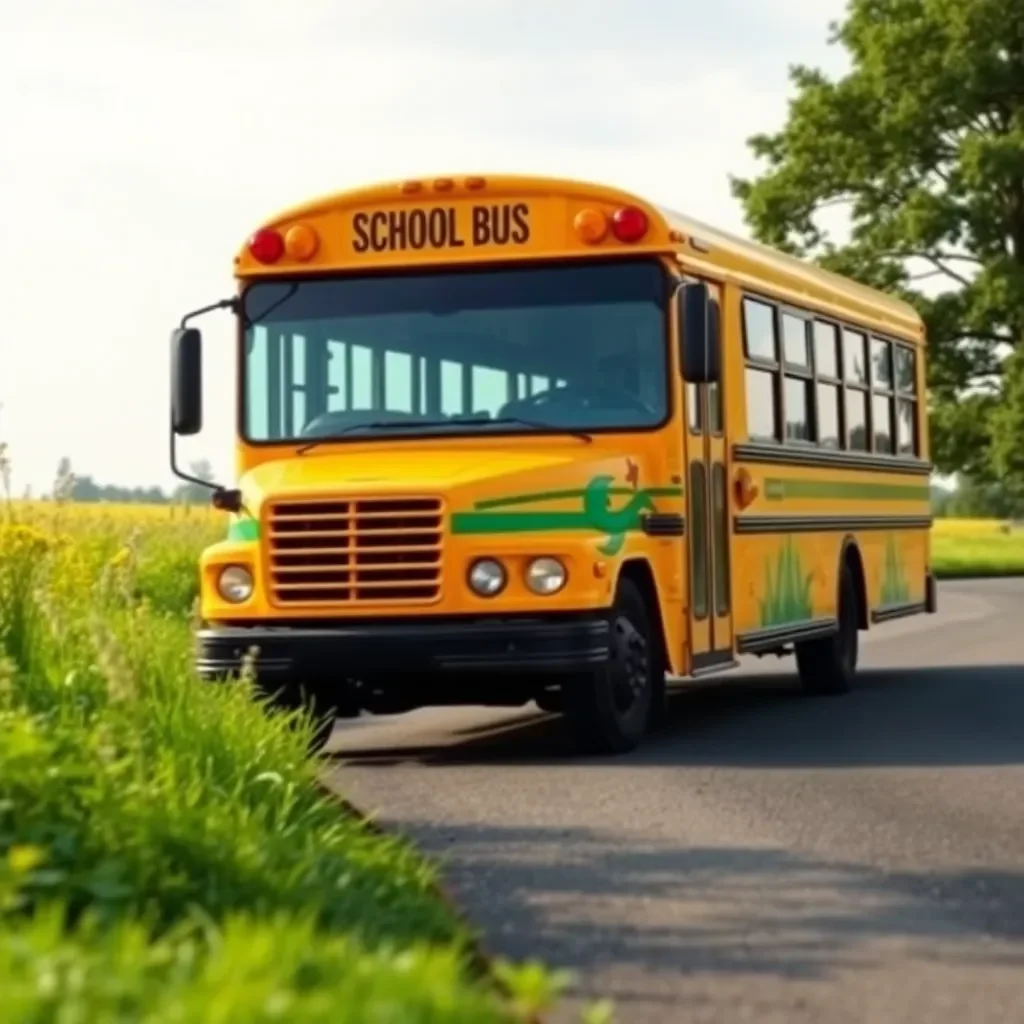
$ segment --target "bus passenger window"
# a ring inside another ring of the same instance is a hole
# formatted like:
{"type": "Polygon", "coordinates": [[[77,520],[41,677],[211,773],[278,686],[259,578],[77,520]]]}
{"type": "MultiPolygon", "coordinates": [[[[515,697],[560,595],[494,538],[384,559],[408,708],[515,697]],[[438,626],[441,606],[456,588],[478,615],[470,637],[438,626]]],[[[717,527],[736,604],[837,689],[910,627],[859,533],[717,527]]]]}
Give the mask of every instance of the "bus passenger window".
{"type": "Polygon", "coordinates": [[[915,406],[913,402],[900,399],[897,404],[897,435],[896,439],[897,449],[897,454],[901,456],[913,456],[917,454],[915,419],[915,406]]]}
{"type": "Polygon", "coordinates": [[[862,333],[844,330],[843,335],[845,378],[848,384],[865,386],[867,383],[866,338],[862,333]]]}
{"type": "Polygon", "coordinates": [[[749,437],[753,440],[763,440],[774,441],[778,438],[775,393],[775,374],[769,371],[748,367],[746,371],[747,406],[747,425],[749,437]]]}
{"type": "Polygon", "coordinates": [[[847,449],[857,451],[868,451],[867,414],[867,392],[851,389],[846,392],[846,433],[847,449]]]}
{"type": "Polygon", "coordinates": [[[818,443],[823,447],[834,449],[840,449],[839,406],[839,387],[826,383],[818,383],[817,388],[817,423],[818,443]]]}
{"type": "Polygon", "coordinates": [[[815,367],[818,377],[825,377],[838,380],[839,374],[837,353],[838,349],[838,331],[835,325],[815,320],[814,327],[815,349],[815,367]]]}
{"type": "Polygon", "coordinates": [[[784,359],[787,364],[809,370],[810,366],[810,350],[807,329],[807,323],[804,319],[785,312],[783,318],[784,359]]]}
{"type": "Polygon", "coordinates": [[[811,389],[811,382],[805,379],[787,376],[785,380],[785,394],[784,405],[786,420],[785,440],[790,441],[808,442],[812,440],[810,417],[811,402],[809,397],[811,389]]]}
{"type": "Polygon", "coordinates": [[[874,395],[872,399],[872,410],[875,451],[882,454],[890,454],[894,453],[892,418],[892,398],[882,395],[874,395]]]}
{"type": "Polygon", "coordinates": [[[749,299],[744,299],[744,325],[748,357],[773,362],[777,361],[777,354],[775,330],[775,312],[773,307],[765,303],[749,299]]]}

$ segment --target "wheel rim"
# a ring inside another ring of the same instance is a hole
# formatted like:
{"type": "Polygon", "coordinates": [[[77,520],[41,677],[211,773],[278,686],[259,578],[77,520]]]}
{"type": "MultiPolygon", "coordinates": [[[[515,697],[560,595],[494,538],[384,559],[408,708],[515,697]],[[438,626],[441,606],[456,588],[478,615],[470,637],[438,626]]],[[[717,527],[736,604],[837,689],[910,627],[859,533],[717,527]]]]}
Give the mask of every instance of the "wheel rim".
{"type": "Polygon", "coordinates": [[[620,716],[628,714],[644,696],[650,681],[650,663],[648,645],[643,635],[636,629],[628,618],[620,617],[615,620],[613,627],[613,656],[611,668],[612,696],[615,709],[620,716]]]}

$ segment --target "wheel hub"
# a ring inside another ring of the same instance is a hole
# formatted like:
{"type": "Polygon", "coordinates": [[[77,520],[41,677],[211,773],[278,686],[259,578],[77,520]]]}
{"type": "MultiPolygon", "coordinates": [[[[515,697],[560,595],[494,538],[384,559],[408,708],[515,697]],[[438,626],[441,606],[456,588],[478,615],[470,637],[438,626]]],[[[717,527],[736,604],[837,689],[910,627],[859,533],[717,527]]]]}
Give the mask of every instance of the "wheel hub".
{"type": "Polygon", "coordinates": [[[636,630],[628,619],[620,618],[613,624],[613,646],[612,653],[613,691],[617,709],[622,712],[629,710],[641,697],[648,685],[650,673],[648,648],[644,637],[636,630]]]}

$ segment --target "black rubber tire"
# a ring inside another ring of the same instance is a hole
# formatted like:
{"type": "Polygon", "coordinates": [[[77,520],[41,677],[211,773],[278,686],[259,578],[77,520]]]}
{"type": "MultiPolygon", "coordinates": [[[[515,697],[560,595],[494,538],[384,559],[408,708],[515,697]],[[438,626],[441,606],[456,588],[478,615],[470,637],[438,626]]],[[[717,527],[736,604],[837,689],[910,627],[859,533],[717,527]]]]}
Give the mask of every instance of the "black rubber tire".
{"type": "Polygon", "coordinates": [[[547,689],[535,695],[533,699],[539,709],[547,713],[560,713],[563,709],[563,697],[561,688],[557,689],[547,689]]]}
{"type": "Polygon", "coordinates": [[[857,593],[850,567],[844,564],[840,575],[838,599],[838,630],[834,635],[796,644],[795,648],[796,660],[802,689],[810,695],[830,695],[848,692],[852,686],[856,670],[859,647],[857,593]]]}
{"type": "Polygon", "coordinates": [[[619,581],[611,616],[612,634],[611,639],[612,653],[609,665],[600,671],[583,673],[566,679],[562,687],[565,720],[579,752],[599,754],[620,754],[629,752],[637,747],[648,729],[657,695],[664,688],[664,670],[661,665],[660,646],[653,635],[651,614],[639,589],[628,578],[619,581]]]}

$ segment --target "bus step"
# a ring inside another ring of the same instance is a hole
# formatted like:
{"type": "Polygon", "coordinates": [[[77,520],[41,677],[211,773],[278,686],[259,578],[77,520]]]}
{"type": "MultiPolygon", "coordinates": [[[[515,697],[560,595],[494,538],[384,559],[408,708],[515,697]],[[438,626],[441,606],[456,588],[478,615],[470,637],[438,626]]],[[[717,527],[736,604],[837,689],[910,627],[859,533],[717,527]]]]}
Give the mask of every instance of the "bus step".
{"type": "Polygon", "coordinates": [[[694,669],[690,672],[690,677],[697,679],[710,675],[739,668],[740,664],[738,660],[732,659],[727,661],[723,661],[698,667],[694,669]]]}

